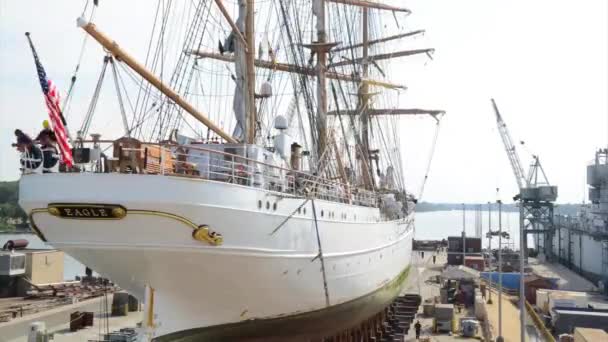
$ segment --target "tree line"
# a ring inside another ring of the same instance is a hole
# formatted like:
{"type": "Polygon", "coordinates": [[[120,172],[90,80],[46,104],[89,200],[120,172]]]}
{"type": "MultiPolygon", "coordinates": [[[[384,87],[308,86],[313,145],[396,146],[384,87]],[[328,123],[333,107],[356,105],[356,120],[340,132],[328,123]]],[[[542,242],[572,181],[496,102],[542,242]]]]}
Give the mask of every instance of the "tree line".
{"type": "Polygon", "coordinates": [[[17,225],[23,224],[27,222],[27,215],[21,208],[18,203],[18,181],[13,181],[11,182],[0,182],[0,231],[14,231],[17,225]]]}

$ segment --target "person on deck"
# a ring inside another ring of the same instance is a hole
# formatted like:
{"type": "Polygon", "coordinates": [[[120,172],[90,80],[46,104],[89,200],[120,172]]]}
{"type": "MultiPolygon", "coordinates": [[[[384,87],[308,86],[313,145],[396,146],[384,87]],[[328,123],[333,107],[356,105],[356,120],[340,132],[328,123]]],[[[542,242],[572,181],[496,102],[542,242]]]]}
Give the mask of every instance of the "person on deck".
{"type": "Polygon", "coordinates": [[[43,129],[38,135],[36,139],[39,143],[43,156],[43,173],[57,172],[58,170],[59,162],[58,164],[59,158],[58,151],[56,147],[56,137],[53,131],[50,129],[48,121],[45,120],[43,123],[43,129]]]}
{"type": "Polygon", "coordinates": [[[20,162],[22,167],[20,168],[24,171],[28,173],[37,173],[40,171],[40,167],[42,163],[42,153],[40,149],[36,146],[31,138],[20,130],[16,129],[14,133],[17,139],[16,144],[13,144],[21,154],[20,162]]]}
{"type": "Polygon", "coordinates": [[[43,128],[39,133],[35,140],[36,141],[40,142],[43,137],[44,136],[48,136],[50,140],[54,143],[58,142],[57,141],[55,134],[51,128],[49,123],[48,120],[44,120],[43,123],[43,128]]]}

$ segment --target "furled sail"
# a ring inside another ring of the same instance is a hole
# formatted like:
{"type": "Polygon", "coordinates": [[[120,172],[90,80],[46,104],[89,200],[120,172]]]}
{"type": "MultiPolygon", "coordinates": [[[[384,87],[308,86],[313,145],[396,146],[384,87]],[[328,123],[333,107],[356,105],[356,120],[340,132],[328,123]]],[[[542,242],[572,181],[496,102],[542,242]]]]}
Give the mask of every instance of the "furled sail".
{"type": "MultiPolygon", "coordinates": [[[[245,102],[249,91],[247,81],[245,77],[247,71],[246,62],[246,46],[231,33],[226,42],[225,46],[234,46],[235,62],[235,94],[233,100],[233,107],[236,123],[233,133],[233,137],[240,141],[244,140],[245,136],[247,119],[246,117],[247,107],[245,102]]],[[[239,10],[239,14],[235,24],[243,34],[245,31],[245,23],[247,12],[247,0],[238,0],[239,10]]]]}

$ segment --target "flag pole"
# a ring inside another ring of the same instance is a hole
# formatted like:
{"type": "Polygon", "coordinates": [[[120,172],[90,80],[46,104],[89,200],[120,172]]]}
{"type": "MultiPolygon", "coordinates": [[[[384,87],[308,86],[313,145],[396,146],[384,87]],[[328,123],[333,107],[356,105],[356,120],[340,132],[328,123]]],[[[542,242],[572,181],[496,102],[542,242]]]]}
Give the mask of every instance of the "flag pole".
{"type": "MultiPolygon", "coordinates": [[[[65,129],[68,140],[71,145],[73,143],[73,139],[71,137],[67,123],[63,115],[63,113],[60,107],[58,109],[60,119],[65,129]]],[[[29,32],[25,32],[25,36],[26,36],[31,49],[35,60],[38,60],[38,56],[29,32]]]]}
{"type": "Polygon", "coordinates": [[[72,149],[71,144],[72,140],[67,127],[67,123],[61,111],[60,98],[59,92],[55,84],[47,78],[47,74],[39,59],[29,32],[24,33],[27,38],[33,55],[38,77],[42,92],[44,96],[48,114],[56,137],[56,142],[60,152],[61,152],[62,161],[67,167],[71,168],[73,165],[72,149]]]}

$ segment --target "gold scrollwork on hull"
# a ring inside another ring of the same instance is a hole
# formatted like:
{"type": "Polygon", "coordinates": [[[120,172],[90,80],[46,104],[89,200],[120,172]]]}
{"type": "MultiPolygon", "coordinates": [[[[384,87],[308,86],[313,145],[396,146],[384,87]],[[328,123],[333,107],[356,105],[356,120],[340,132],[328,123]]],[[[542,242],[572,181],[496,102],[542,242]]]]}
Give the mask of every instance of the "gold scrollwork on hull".
{"type": "Polygon", "coordinates": [[[47,213],[54,216],[62,218],[87,220],[88,219],[96,220],[100,218],[102,214],[108,216],[101,218],[112,219],[121,219],[128,215],[146,215],[164,217],[178,221],[192,229],[192,236],[195,240],[208,243],[214,246],[218,246],[223,244],[223,237],[220,233],[210,230],[207,225],[198,225],[186,218],[178,215],[159,211],[132,209],[128,210],[121,206],[117,205],[103,205],[97,204],[93,205],[79,204],[49,204],[48,208],[37,208],[32,210],[29,215],[31,225],[34,230],[41,240],[46,241],[43,235],[40,231],[34,220],[34,214],[41,213],[47,213]],[[88,216],[66,216],[66,209],[74,209],[67,211],[73,215],[77,215],[75,209],[78,208],[78,215],[90,215],[88,216]],[[105,211],[97,211],[93,212],[89,210],[85,213],[85,209],[90,209],[94,205],[96,209],[105,208],[105,211]]]}
{"type": "Polygon", "coordinates": [[[211,231],[207,225],[201,225],[193,231],[192,235],[195,240],[207,242],[213,245],[221,245],[223,242],[223,238],[221,234],[211,231]]]}
{"type": "Polygon", "coordinates": [[[214,246],[218,246],[223,244],[223,238],[221,234],[211,230],[209,228],[207,225],[197,225],[193,222],[186,218],[177,215],[164,212],[147,210],[133,210],[129,209],[129,214],[136,214],[157,216],[164,217],[172,219],[179,221],[193,229],[192,235],[195,240],[199,241],[206,242],[214,246]]]}

